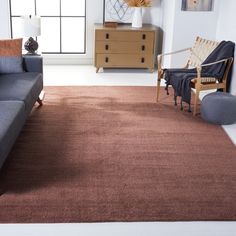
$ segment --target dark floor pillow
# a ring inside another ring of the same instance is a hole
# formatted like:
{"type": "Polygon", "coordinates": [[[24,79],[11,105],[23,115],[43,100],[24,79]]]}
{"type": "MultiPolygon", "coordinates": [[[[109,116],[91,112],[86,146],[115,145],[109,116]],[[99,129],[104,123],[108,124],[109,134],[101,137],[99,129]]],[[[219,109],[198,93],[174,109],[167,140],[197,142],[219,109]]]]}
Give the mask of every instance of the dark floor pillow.
{"type": "Polygon", "coordinates": [[[22,59],[22,39],[10,39],[8,40],[0,40],[0,74],[13,73],[19,73],[25,71],[23,70],[22,59]]]}

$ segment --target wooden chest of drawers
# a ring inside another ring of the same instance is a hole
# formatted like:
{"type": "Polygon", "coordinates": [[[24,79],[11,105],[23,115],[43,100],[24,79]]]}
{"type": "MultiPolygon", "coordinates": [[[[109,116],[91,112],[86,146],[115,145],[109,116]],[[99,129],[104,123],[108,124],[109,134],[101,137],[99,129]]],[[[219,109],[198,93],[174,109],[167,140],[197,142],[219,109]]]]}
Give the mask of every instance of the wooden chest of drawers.
{"type": "Polygon", "coordinates": [[[144,25],[142,28],[136,29],[128,25],[120,25],[115,28],[108,28],[96,23],[95,28],[95,66],[98,72],[99,68],[147,68],[152,72],[154,69],[154,65],[156,53],[156,37],[157,31],[156,27],[149,25],[144,25]]]}

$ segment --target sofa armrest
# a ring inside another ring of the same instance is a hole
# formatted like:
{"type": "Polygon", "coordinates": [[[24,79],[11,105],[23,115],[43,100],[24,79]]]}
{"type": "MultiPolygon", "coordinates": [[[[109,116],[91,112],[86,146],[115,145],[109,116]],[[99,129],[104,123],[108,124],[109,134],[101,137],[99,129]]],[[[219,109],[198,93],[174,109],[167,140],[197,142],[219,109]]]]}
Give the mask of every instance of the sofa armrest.
{"type": "Polygon", "coordinates": [[[30,72],[36,72],[43,73],[43,60],[42,56],[32,55],[33,56],[29,55],[24,55],[23,58],[23,67],[25,71],[30,72]]]}

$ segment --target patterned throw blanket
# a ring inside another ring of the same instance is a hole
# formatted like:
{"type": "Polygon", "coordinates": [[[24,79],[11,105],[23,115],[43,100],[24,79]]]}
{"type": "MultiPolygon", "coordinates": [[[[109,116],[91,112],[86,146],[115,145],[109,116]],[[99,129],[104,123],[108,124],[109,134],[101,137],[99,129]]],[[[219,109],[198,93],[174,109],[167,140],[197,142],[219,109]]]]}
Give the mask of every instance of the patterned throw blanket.
{"type": "MultiPolygon", "coordinates": [[[[166,81],[166,89],[168,94],[168,86],[171,84],[174,90],[174,94],[175,104],[179,95],[181,98],[181,108],[182,106],[182,102],[187,102],[190,107],[191,97],[191,80],[197,77],[197,71],[194,67],[194,69],[164,69],[164,77],[166,81]]],[[[213,51],[202,64],[206,64],[214,62],[232,57],[234,57],[234,52],[235,44],[230,41],[222,41],[213,51]]],[[[202,69],[201,77],[215,77],[220,81],[223,77],[226,67],[225,63],[223,62],[221,63],[201,68],[202,69]]],[[[227,91],[229,88],[231,77],[229,72],[229,77],[227,81],[227,91]]]]}

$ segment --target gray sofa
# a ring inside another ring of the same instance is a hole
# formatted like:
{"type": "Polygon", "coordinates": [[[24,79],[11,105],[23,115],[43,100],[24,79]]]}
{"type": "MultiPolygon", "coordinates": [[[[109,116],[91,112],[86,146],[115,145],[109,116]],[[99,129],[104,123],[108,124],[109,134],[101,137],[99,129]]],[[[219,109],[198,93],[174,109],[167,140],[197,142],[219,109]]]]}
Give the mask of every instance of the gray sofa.
{"type": "Polygon", "coordinates": [[[25,123],[27,118],[37,100],[40,104],[39,96],[43,88],[43,71],[42,58],[38,56],[23,56],[23,67],[26,72],[13,74],[0,74],[0,168],[1,168],[25,123]]]}

